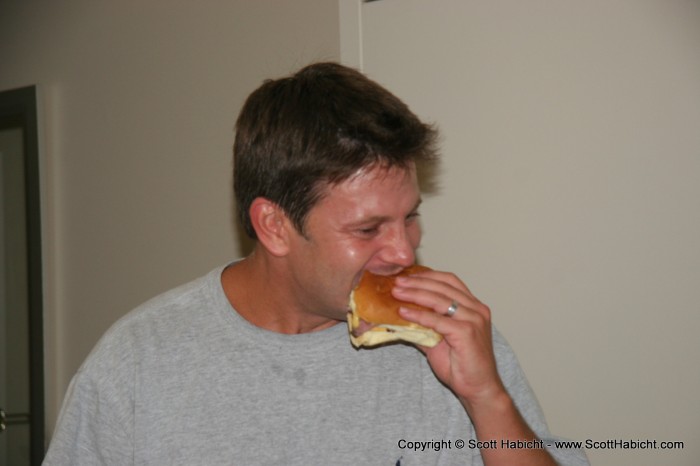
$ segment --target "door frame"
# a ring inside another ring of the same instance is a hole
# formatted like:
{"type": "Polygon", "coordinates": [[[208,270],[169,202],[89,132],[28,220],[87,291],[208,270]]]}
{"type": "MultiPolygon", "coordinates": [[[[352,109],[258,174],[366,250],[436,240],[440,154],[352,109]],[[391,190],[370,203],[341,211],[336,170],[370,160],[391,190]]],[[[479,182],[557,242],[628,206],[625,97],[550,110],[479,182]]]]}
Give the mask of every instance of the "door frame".
{"type": "Polygon", "coordinates": [[[0,92],[0,128],[6,129],[19,127],[23,129],[23,141],[25,160],[25,177],[27,218],[27,257],[29,322],[30,362],[29,374],[30,380],[30,446],[31,466],[40,465],[45,454],[44,364],[43,315],[43,289],[41,224],[39,147],[37,97],[37,86],[29,86],[0,92]]]}

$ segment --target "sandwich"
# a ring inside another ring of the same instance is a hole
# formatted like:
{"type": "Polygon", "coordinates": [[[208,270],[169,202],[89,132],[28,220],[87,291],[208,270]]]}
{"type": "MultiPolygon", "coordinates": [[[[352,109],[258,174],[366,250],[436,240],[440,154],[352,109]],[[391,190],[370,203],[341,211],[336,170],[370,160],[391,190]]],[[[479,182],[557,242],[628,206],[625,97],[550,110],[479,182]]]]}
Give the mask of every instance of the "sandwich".
{"type": "Polygon", "coordinates": [[[411,274],[431,269],[418,265],[413,265],[394,275],[386,276],[374,274],[368,271],[364,272],[359,282],[350,295],[350,309],[347,320],[352,344],[356,347],[366,346],[370,347],[389,342],[403,341],[422,346],[432,347],[438,344],[442,339],[441,335],[430,329],[404,319],[397,313],[400,307],[422,310],[432,310],[416,304],[400,301],[393,297],[391,293],[396,277],[411,274]]]}

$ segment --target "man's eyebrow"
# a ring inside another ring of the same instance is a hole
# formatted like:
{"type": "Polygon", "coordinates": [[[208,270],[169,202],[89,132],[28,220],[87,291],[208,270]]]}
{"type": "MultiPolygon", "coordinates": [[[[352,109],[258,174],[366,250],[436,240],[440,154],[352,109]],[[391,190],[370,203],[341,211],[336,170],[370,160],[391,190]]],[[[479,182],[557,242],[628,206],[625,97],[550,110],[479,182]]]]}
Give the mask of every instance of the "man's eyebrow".
{"type": "Polygon", "coordinates": [[[413,208],[410,212],[410,213],[414,213],[418,210],[421,205],[423,201],[422,197],[419,197],[413,208]]]}
{"type": "MultiPolygon", "coordinates": [[[[348,227],[354,227],[358,226],[383,223],[391,220],[391,216],[380,216],[378,215],[356,220],[349,223],[348,227]]],[[[419,198],[413,207],[406,216],[407,217],[416,213],[422,203],[422,198],[419,198]]]]}

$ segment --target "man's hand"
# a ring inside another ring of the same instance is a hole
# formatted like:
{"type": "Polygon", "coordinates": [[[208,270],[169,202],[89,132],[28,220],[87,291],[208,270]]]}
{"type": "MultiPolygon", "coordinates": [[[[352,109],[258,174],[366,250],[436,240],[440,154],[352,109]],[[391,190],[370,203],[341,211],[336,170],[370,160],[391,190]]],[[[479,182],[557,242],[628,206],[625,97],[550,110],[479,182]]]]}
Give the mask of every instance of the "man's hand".
{"type": "Polygon", "coordinates": [[[433,348],[421,348],[439,379],[448,386],[469,406],[503,394],[505,390],[497,372],[492,340],[490,309],[476,298],[462,281],[453,274],[434,271],[427,271],[397,279],[393,293],[398,299],[415,303],[434,310],[432,313],[405,309],[401,309],[402,317],[434,330],[443,336],[443,341],[433,348]],[[452,317],[447,315],[448,308],[454,303],[458,307],[452,317]]]}

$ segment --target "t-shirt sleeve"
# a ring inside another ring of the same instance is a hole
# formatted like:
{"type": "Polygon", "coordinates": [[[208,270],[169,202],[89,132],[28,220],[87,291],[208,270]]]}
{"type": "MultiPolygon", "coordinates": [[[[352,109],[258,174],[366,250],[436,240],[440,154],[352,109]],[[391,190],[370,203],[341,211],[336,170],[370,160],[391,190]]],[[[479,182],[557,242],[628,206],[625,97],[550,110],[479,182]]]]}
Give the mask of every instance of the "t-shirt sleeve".
{"type": "Polygon", "coordinates": [[[508,391],[521,414],[529,426],[544,444],[546,448],[560,466],[586,466],[590,463],[582,449],[557,448],[555,443],[565,439],[551,435],[542,410],[536,397],[525,376],[514,352],[506,340],[495,328],[493,341],[499,373],[508,391]]]}
{"type": "Polygon", "coordinates": [[[128,342],[119,342],[111,335],[105,335],[72,380],[65,398],[53,437],[43,464],[47,466],[69,465],[73,466],[90,465],[127,465],[133,463],[133,415],[134,411],[133,388],[133,364],[128,342]],[[118,351],[113,350],[119,345],[118,351]]]}

